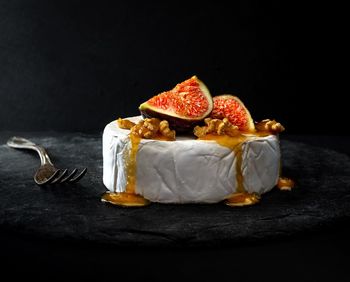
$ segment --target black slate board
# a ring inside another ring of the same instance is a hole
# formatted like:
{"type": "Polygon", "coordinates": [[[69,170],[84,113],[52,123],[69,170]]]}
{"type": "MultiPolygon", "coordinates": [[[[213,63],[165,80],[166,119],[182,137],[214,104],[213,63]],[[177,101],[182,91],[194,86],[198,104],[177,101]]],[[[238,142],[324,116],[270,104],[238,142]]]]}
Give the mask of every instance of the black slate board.
{"type": "MultiPolygon", "coordinates": [[[[297,180],[297,186],[292,192],[285,192],[275,189],[262,197],[262,201],[255,206],[240,208],[231,208],[222,204],[200,205],[175,205],[155,204],[142,208],[122,208],[103,203],[99,199],[105,189],[102,182],[102,158],[101,135],[65,134],[50,133],[50,137],[45,137],[41,134],[28,133],[24,136],[46,147],[55,164],[59,167],[88,167],[88,173],[77,185],[60,185],[45,187],[40,187],[34,184],[32,177],[39,163],[38,156],[30,151],[16,150],[0,144],[0,230],[8,229],[27,234],[33,234],[50,238],[80,240],[110,243],[120,246],[213,246],[245,240],[257,240],[278,236],[295,234],[302,231],[311,230],[339,219],[350,218],[350,160],[348,156],[335,151],[286,140],[281,141],[283,156],[283,173],[297,180]]],[[[7,137],[2,134],[2,140],[7,137]]]]}

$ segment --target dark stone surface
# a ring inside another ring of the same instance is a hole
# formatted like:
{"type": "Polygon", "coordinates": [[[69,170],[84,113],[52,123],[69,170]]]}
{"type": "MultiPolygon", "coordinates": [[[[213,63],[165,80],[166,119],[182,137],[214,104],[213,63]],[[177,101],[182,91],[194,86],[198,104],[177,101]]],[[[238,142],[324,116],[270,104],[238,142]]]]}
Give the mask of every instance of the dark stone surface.
{"type": "MultiPolygon", "coordinates": [[[[47,133],[48,137],[38,133],[28,133],[23,136],[43,145],[47,148],[55,164],[59,167],[88,167],[88,173],[77,185],[61,185],[42,187],[35,185],[32,177],[39,163],[39,159],[36,153],[8,148],[5,144],[0,147],[0,229],[13,231],[19,234],[33,234],[47,238],[111,243],[118,246],[214,246],[242,241],[257,241],[264,239],[296,234],[331,224],[349,218],[350,212],[350,160],[347,155],[331,150],[312,146],[294,141],[282,140],[284,175],[294,178],[297,182],[297,187],[291,192],[283,192],[276,189],[263,196],[261,203],[255,206],[242,208],[230,208],[222,204],[204,205],[171,205],[153,204],[147,207],[134,209],[121,208],[102,203],[99,198],[105,190],[102,181],[102,159],[101,134],[89,135],[79,134],[47,133]]],[[[11,133],[1,133],[0,140],[2,145],[11,133]]]]}

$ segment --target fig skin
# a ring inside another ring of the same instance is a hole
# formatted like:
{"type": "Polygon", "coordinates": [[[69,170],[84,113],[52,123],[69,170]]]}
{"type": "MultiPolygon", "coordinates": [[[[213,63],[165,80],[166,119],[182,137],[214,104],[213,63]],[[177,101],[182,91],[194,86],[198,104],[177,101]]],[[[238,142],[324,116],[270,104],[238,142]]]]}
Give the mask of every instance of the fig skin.
{"type": "Polygon", "coordinates": [[[171,116],[157,112],[147,108],[143,108],[145,109],[140,110],[140,112],[143,118],[157,118],[161,120],[167,120],[169,123],[169,127],[172,129],[176,130],[176,132],[184,133],[189,132],[191,132],[196,125],[199,125],[203,123],[204,118],[208,117],[210,114],[199,120],[188,119],[171,116]]]}

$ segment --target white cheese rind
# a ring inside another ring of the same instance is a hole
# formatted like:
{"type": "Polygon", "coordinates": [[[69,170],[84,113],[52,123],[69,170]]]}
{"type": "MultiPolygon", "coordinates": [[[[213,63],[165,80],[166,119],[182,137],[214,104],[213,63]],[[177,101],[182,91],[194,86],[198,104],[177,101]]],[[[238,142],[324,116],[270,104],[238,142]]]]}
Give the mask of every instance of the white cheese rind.
{"type": "MultiPolygon", "coordinates": [[[[136,192],[153,202],[170,203],[214,203],[223,200],[231,194],[236,192],[236,163],[237,159],[233,151],[218,144],[214,141],[203,141],[188,137],[178,137],[176,141],[165,141],[142,139],[137,154],[137,181],[136,192]]],[[[242,148],[243,152],[242,169],[245,189],[250,193],[254,192],[260,194],[267,192],[275,186],[279,178],[280,155],[279,141],[277,136],[272,135],[265,137],[257,137],[244,143],[242,148]]],[[[103,135],[103,183],[110,191],[123,192],[126,185],[126,177],[125,162],[128,156],[130,147],[129,130],[120,129],[115,120],[105,127],[103,135]]],[[[130,117],[135,123],[142,117],[130,117]]]]}

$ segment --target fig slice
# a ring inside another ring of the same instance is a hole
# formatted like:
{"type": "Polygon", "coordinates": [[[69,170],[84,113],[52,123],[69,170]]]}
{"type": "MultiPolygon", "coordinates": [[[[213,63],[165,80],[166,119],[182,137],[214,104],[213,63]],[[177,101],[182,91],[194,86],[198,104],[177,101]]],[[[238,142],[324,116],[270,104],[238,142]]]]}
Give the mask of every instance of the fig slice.
{"type": "Polygon", "coordinates": [[[144,118],[157,118],[168,121],[171,128],[181,132],[192,130],[194,126],[199,123],[210,114],[213,108],[213,102],[212,97],[206,85],[195,76],[194,76],[178,84],[171,90],[163,92],[153,97],[139,106],[139,110],[144,118]]]}
{"type": "Polygon", "coordinates": [[[213,110],[210,116],[213,118],[220,119],[226,118],[234,125],[238,127],[240,131],[247,132],[251,132],[255,131],[255,128],[253,120],[248,110],[243,103],[239,98],[233,95],[227,94],[216,96],[213,99],[214,105],[213,110]]]}

